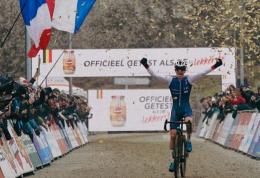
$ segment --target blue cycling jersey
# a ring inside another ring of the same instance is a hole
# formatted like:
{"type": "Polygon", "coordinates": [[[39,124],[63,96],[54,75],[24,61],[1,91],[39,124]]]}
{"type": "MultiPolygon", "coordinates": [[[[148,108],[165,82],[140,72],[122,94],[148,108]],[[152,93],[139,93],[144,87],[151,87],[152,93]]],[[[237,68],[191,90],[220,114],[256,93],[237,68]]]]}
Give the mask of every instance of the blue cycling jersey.
{"type": "Polygon", "coordinates": [[[171,82],[169,86],[173,100],[173,107],[179,107],[179,108],[183,107],[187,105],[189,105],[189,99],[192,87],[192,86],[189,82],[187,77],[185,77],[182,79],[178,79],[177,77],[173,77],[171,82]]]}
{"type": "MultiPolygon", "coordinates": [[[[188,77],[185,77],[181,79],[176,78],[178,77],[173,77],[171,82],[169,86],[170,91],[173,99],[173,106],[171,112],[171,116],[170,120],[173,121],[178,121],[183,118],[185,117],[192,116],[192,110],[189,103],[189,99],[192,87],[188,80],[188,77]]],[[[171,129],[175,129],[180,126],[178,125],[180,124],[173,123],[169,125],[171,129]]]]}

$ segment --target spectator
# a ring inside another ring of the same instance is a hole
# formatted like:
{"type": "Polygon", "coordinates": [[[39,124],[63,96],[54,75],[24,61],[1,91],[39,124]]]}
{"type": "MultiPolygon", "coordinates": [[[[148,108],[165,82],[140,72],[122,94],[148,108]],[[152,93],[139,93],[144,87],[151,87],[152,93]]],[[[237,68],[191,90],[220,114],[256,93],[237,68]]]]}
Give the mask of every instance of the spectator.
{"type": "Polygon", "coordinates": [[[214,108],[219,110],[218,119],[223,120],[226,116],[227,114],[232,112],[232,117],[236,119],[237,112],[241,110],[251,110],[256,109],[260,112],[260,95],[255,93],[251,91],[249,87],[241,87],[240,89],[236,88],[232,85],[230,85],[225,92],[218,93],[213,96],[215,97],[208,96],[204,98],[201,99],[201,104],[204,109],[203,113],[208,115],[205,117],[209,117],[211,112],[209,111],[215,111],[211,109],[214,108]]]}
{"type": "Polygon", "coordinates": [[[250,103],[250,106],[254,109],[255,107],[258,111],[259,113],[260,111],[260,96],[256,94],[255,94],[251,96],[251,99],[249,105],[250,103]]]}
{"type": "Polygon", "coordinates": [[[228,96],[228,98],[233,106],[236,105],[241,105],[246,103],[246,101],[244,97],[242,96],[241,95],[240,91],[237,89],[236,89],[232,92],[231,96],[228,96]]]}
{"type": "Polygon", "coordinates": [[[62,93],[57,89],[52,90],[51,88],[41,88],[34,85],[34,83],[39,75],[39,71],[37,70],[33,78],[29,82],[23,78],[19,78],[19,83],[8,77],[4,76],[0,76],[0,95],[1,93],[0,102],[0,136],[4,135],[7,140],[12,139],[12,138],[7,128],[8,119],[19,137],[23,134],[21,133],[28,134],[33,142],[33,134],[40,135],[42,130],[41,130],[40,126],[44,127],[47,131],[51,124],[57,123],[63,129],[65,122],[74,129],[78,122],[86,122],[88,119],[90,107],[88,105],[85,98],[70,96],[62,93]],[[82,111],[84,114],[79,117],[78,115],[78,111],[82,111]],[[62,113],[62,118],[61,116],[59,113],[62,113]]]}

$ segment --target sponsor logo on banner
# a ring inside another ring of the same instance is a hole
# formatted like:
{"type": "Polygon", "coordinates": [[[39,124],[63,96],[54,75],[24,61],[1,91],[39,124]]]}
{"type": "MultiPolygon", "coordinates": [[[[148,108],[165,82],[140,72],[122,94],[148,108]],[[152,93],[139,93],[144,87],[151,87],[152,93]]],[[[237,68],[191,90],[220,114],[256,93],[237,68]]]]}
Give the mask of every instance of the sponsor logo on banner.
{"type": "Polygon", "coordinates": [[[111,96],[110,105],[110,120],[113,127],[121,127],[125,125],[126,121],[126,112],[127,110],[125,100],[125,96],[111,96]]]}
{"type": "Polygon", "coordinates": [[[90,105],[95,105],[100,107],[92,109],[93,117],[89,122],[91,132],[92,131],[136,131],[140,130],[142,131],[149,130],[163,130],[163,124],[166,119],[170,119],[172,103],[172,98],[169,90],[107,90],[103,90],[103,100],[98,99],[96,90],[89,90],[89,101],[90,105]]]}
{"type": "Polygon", "coordinates": [[[74,52],[74,50],[64,50],[63,61],[63,71],[65,75],[73,75],[75,73],[76,67],[76,60],[74,52]]]}

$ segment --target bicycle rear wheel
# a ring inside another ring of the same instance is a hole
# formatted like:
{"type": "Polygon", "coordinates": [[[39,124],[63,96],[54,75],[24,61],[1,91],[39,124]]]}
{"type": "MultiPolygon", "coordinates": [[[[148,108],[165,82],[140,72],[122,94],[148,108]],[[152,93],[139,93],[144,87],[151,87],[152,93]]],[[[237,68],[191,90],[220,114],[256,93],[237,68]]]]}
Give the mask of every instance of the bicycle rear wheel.
{"type": "Polygon", "coordinates": [[[185,135],[182,135],[180,153],[181,157],[180,168],[181,177],[185,177],[186,169],[187,154],[186,149],[186,139],[185,135]]]}

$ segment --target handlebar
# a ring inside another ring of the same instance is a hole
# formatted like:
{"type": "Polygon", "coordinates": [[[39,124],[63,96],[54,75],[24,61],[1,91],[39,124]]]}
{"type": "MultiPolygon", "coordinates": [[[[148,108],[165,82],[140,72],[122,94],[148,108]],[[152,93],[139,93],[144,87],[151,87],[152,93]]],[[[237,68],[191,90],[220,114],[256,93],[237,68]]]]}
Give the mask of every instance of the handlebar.
{"type": "Polygon", "coordinates": [[[172,124],[170,123],[179,124],[189,124],[190,122],[191,121],[185,122],[184,120],[178,121],[169,121],[166,119],[164,123],[164,130],[167,131],[168,131],[166,126],[168,125],[166,124],[172,124]]]}

